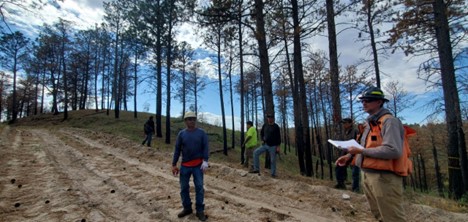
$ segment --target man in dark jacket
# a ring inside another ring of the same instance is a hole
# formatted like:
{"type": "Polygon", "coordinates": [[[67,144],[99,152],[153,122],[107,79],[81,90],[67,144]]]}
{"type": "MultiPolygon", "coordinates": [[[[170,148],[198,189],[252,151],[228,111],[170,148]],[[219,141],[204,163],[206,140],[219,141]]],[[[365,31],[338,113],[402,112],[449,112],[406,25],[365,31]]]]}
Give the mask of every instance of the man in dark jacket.
{"type": "MultiPolygon", "coordinates": [[[[337,165],[335,168],[335,173],[337,181],[335,188],[340,189],[346,189],[345,180],[346,182],[347,176],[347,170],[348,166],[347,165],[341,166],[337,165]]],[[[344,140],[356,139],[358,134],[357,130],[353,127],[353,122],[351,118],[344,118],[341,122],[343,125],[345,135],[344,136],[344,140]]],[[[342,156],[347,154],[347,151],[344,149],[338,149],[338,157],[342,156]]],[[[354,171],[353,173],[353,180],[354,178],[354,171]]],[[[353,185],[353,190],[354,188],[354,183],[353,185]]]]}
{"type": "Polygon", "coordinates": [[[263,145],[255,150],[253,154],[254,164],[254,169],[248,172],[251,173],[259,173],[259,156],[263,153],[268,151],[270,155],[271,176],[274,178],[276,177],[276,153],[280,151],[281,137],[280,130],[279,126],[275,123],[274,114],[267,114],[267,123],[264,124],[261,131],[261,138],[263,142],[263,145]]]}
{"type": "Polygon", "coordinates": [[[145,138],[142,143],[143,146],[146,142],[148,147],[151,147],[152,135],[155,134],[155,124],[153,120],[153,116],[150,116],[148,120],[145,122],[144,127],[145,138]]]}

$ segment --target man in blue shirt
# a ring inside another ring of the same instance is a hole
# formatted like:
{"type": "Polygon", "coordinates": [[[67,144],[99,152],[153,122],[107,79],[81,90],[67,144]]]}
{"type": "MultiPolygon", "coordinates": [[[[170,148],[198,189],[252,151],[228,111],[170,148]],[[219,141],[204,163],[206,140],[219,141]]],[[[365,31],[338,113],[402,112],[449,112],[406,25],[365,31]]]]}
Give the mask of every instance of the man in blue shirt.
{"type": "Polygon", "coordinates": [[[183,209],[178,215],[179,218],[186,216],[193,213],[189,191],[190,189],[189,182],[192,175],[194,180],[196,196],[196,215],[200,221],[205,221],[207,218],[204,212],[204,198],[203,175],[208,166],[209,149],[208,146],[208,137],[204,130],[196,127],[196,114],[192,112],[187,112],[184,116],[184,121],[186,125],[186,129],[181,130],[178,135],[176,141],[172,164],[172,172],[175,177],[180,173],[180,181],[181,191],[180,193],[182,201],[183,209]],[[182,153],[182,159],[180,169],[177,166],[178,159],[182,153]]]}

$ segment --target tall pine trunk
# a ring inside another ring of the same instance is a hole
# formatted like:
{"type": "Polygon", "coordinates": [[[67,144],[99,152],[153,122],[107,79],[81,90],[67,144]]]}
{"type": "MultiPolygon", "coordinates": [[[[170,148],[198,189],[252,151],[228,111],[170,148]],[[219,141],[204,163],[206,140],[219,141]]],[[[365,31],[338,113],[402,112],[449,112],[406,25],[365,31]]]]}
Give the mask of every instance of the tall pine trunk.
{"type": "MultiPolygon", "coordinates": [[[[242,26],[242,10],[243,0],[239,0],[238,15],[238,24],[239,46],[239,61],[240,83],[240,102],[241,128],[240,141],[244,142],[245,138],[245,130],[244,126],[245,122],[245,111],[244,109],[245,105],[244,96],[245,98],[244,83],[243,61],[243,47],[242,26]]],[[[245,151],[245,147],[241,147],[241,163],[244,163],[245,159],[244,155],[245,151]]]]}
{"type": "MultiPolygon", "coordinates": [[[[263,9],[264,9],[264,5],[263,0],[255,0],[255,11],[256,25],[255,36],[257,40],[260,58],[260,71],[262,78],[262,83],[263,97],[265,102],[264,111],[267,113],[274,113],[274,102],[273,98],[272,85],[270,73],[269,61],[267,44],[266,39],[265,25],[263,9]]],[[[266,123],[266,115],[264,119],[266,123]]]]}
{"type": "Polygon", "coordinates": [[[300,123],[302,137],[300,142],[303,147],[304,152],[305,168],[305,172],[304,172],[306,176],[312,176],[313,174],[312,162],[311,149],[309,128],[309,124],[307,104],[306,88],[305,83],[303,71],[302,60],[302,47],[300,39],[301,30],[299,19],[299,10],[297,0],[292,0],[292,9],[294,36],[293,35],[294,49],[294,74],[298,80],[294,81],[298,84],[296,86],[299,93],[298,98],[300,99],[299,103],[300,113],[300,123]]]}
{"type": "Polygon", "coordinates": [[[331,88],[332,108],[333,108],[332,112],[333,130],[333,138],[343,139],[343,136],[341,130],[341,123],[340,125],[341,117],[340,89],[339,86],[339,71],[338,60],[337,45],[335,24],[334,15],[335,17],[334,10],[333,0],[326,0],[327,16],[328,37],[329,43],[330,70],[331,88]]]}
{"type": "Polygon", "coordinates": [[[224,99],[223,92],[222,77],[221,56],[221,37],[222,39],[221,29],[218,29],[218,32],[216,37],[218,42],[217,43],[217,50],[218,70],[218,75],[219,91],[220,95],[221,113],[222,120],[223,138],[223,153],[224,155],[228,155],[227,144],[227,132],[226,125],[225,112],[224,99]]]}
{"type": "Polygon", "coordinates": [[[447,149],[448,155],[449,187],[449,191],[450,197],[459,200],[468,189],[468,168],[465,137],[463,130],[463,126],[461,117],[460,106],[455,75],[454,62],[450,38],[449,26],[446,12],[447,12],[446,5],[443,0],[435,0],[433,3],[437,44],[440,66],[441,66],[442,84],[444,96],[446,118],[448,137],[447,149]]]}

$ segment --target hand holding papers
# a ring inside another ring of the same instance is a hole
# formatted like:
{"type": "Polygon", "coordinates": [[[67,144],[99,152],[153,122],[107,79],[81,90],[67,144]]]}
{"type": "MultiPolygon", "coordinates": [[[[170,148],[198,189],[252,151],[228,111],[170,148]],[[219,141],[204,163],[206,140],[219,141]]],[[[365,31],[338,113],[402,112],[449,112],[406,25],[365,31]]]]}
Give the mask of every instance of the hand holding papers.
{"type": "Polygon", "coordinates": [[[330,139],[327,141],[336,147],[342,149],[347,149],[352,146],[356,147],[360,149],[364,149],[364,147],[360,145],[357,141],[353,139],[345,141],[333,140],[330,139]]]}

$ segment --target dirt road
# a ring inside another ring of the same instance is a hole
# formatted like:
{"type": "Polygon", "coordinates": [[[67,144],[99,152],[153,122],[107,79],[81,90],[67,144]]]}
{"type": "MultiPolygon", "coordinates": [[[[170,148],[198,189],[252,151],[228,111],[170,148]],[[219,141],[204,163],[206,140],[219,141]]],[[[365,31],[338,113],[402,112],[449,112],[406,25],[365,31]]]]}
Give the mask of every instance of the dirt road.
{"type": "MultiPolygon", "coordinates": [[[[182,219],[176,217],[181,208],[178,179],[171,174],[170,167],[171,153],[145,147],[123,138],[116,138],[106,134],[71,128],[58,130],[36,128],[16,127],[3,127],[0,136],[0,221],[167,221],[197,221],[194,214],[182,219]]],[[[249,174],[242,168],[211,162],[210,167],[205,176],[205,196],[206,212],[209,221],[373,221],[364,196],[346,191],[340,191],[324,186],[315,186],[303,181],[282,177],[275,179],[268,177],[266,173],[261,175],[249,174]],[[343,193],[351,196],[350,200],[343,200],[343,193]]],[[[448,212],[424,206],[408,204],[408,209],[412,212],[409,216],[409,221],[464,221],[468,215],[448,212]]],[[[192,202],[194,192],[192,187],[192,202]]]]}

